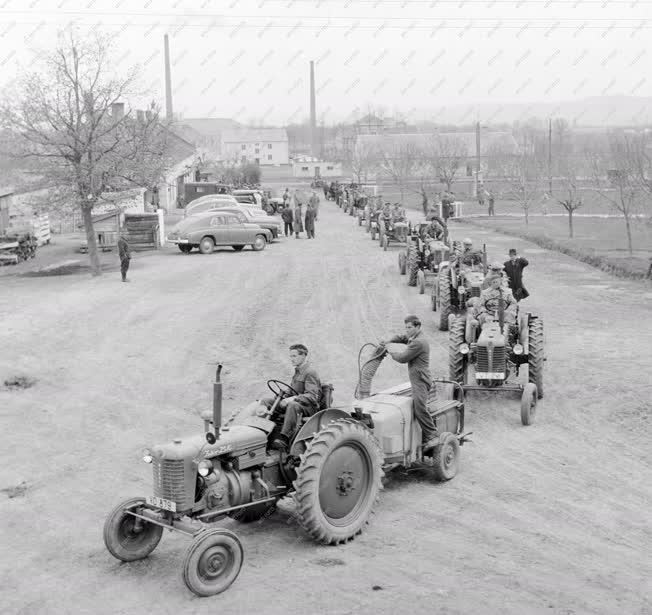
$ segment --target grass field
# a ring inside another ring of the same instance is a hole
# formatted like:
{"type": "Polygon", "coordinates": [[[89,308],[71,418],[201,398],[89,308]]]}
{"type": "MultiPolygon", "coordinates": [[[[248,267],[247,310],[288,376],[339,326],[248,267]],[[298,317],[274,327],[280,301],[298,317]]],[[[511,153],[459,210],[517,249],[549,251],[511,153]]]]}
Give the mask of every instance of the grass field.
{"type": "Polygon", "coordinates": [[[574,217],[574,239],[569,238],[567,217],[536,216],[531,218],[528,226],[522,218],[517,218],[497,216],[492,218],[473,218],[472,223],[531,240],[540,245],[561,251],[606,269],[612,268],[622,274],[629,274],[639,277],[647,272],[652,254],[652,227],[642,221],[635,221],[632,228],[634,253],[630,255],[628,251],[625,225],[622,219],[610,218],[574,217]]]}

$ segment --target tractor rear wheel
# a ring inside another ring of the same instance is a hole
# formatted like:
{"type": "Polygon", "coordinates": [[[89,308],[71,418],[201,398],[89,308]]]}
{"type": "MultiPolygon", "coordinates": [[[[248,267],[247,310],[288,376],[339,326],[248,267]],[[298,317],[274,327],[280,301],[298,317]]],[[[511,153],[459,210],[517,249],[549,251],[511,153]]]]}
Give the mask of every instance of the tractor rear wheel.
{"type": "Polygon", "coordinates": [[[544,345],[543,320],[539,318],[534,318],[529,324],[529,344],[528,367],[528,381],[536,386],[538,399],[543,398],[543,378],[544,356],[544,345]]]}
{"type": "Polygon", "coordinates": [[[443,267],[439,269],[438,280],[439,304],[440,317],[439,322],[439,330],[444,331],[448,330],[448,317],[451,312],[451,294],[450,271],[448,267],[443,267]]]}
{"type": "Polygon", "coordinates": [[[186,553],[183,564],[183,579],[187,587],[198,596],[205,597],[218,594],[226,590],[235,580],[239,574],[244,558],[244,552],[240,541],[234,533],[222,528],[201,531],[194,540],[186,553]]]}
{"type": "Polygon", "coordinates": [[[433,456],[433,466],[435,475],[438,480],[445,481],[452,479],[457,473],[459,466],[459,442],[453,433],[442,433],[440,437],[440,444],[434,449],[433,456]]]}
{"type": "Polygon", "coordinates": [[[425,274],[423,270],[419,269],[417,273],[417,285],[419,292],[419,294],[424,294],[425,292],[425,274]]]}
{"type": "Polygon", "coordinates": [[[449,378],[453,381],[463,384],[464,382],[466,364],[465,355],[460,352],[460,345],[465,342],[465,334],[466,322],[464,318],[453,318],[449,333],[449,378]]]}
{"type": "Polygon", "coordinates": [[[407,262],[408,285],[413,287],[417,285],[418,259],[418,253],[416,245],[410,245],[408,249],[407,262]]]}
{"type": "Polygon", "coordinates": [[[323,544],[338,544],[350,540],[360,533],[369,520],[381,487],[383,454],[378,442],[370,430],[358,422],[347,419],[341,419],[330,422],[310,442],[298,468],[293,497],[296,503],[296,512],[300,523],[312,538],[323,544]]]}
{"type": "Polygon", "coordinates": [[[437,311],[437,286],[436,282],[435,282],[432,287],[431,292],[431,305],[432,311],[437,311]]]}
{"type": "Polygon", "coordinates": [[[400,251],[398,257],[399,271],[401,275],[405,275],[406,274],[407,266],[407,258],[408,260],[407,253],[404,251],[400,251]]]}
{"type": "Polygon", "coordinates": [[[145,504],[145,498],[131,498],[121,503],[110,513],[105,522],[103,532],[104,543],[107,549],[115,558],[126,562],[139,560],[148,556],[157,546],[161,539],[163,531],[162,527],[133,516],[124,510],[129,509],[145,504]]]}
{"type": "Polygon", "coordinates": [[[521,420],[523,425],[528,426],[533,422],[535,416],[537,401],[537,387],[532,383],[527,383],[523,390],[521,401],[521,420]]]}

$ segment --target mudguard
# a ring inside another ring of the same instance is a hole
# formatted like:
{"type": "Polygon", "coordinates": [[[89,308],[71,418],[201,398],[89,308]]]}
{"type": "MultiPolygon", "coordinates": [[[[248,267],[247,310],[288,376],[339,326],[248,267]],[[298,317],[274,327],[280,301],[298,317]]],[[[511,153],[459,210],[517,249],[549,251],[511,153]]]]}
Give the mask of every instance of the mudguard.
{"type": "Polygon", "coordinates": [[[331,421],[343,418],[351,418],[351,414],[342,410],[334,408],[329,408],[318,412],[311,417],[300,429],[292,444],[290,452],[291,455],[301,455],[305,450],[305,441],[311,439],[315,433],[319,431],[331,421]]]}

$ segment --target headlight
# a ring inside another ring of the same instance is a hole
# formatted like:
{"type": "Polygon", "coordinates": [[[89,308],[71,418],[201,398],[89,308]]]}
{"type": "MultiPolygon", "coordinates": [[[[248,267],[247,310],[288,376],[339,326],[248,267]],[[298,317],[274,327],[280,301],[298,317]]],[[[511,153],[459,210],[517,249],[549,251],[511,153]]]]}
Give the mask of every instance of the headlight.
{"type": "Polygon", "coordinates": [[[212,461],[208,460],[202,460],[198,465],[198,471],[201,476],[204,477],[209,475],[213,469],[213,465],[212,461]]]}
{"type": "Polygon", "coordinates": [[[460,353],[464,354],[468,354],[469,350],[469,348],[468,344],[464,343],[460,345],[459,349],[460,353]]]}
{"type": "Polygon", "coordinates": [[[153,456],[150,450],[146,448],[143,452],[142,460],[146,463],[148,463],[148,464],[153,462],[153,456]]]}
{"type": "Polygon", "coordinates": [[[522,345],[520,344],[515,344],[515,345],[513,348],[513,352],[514,354],[519,355],[523,354],[524,349],[522,345]]]}

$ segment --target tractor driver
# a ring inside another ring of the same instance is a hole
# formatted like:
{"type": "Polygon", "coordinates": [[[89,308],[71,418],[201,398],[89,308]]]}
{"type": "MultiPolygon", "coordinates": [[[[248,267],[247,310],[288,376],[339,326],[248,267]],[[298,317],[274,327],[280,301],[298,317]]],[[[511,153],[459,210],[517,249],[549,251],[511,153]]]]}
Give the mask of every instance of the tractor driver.
{"type": "Polygon", "coordinates": [[[425,235],[430,237],[438,241],[442,239],[444,234],[444,229],[441,223],[435,218],[433,218],[428,226],[424,228],[425,235]]]}
{"type": "Polygon", "coordinates": [[[504,322],[508,325],[514,325],[516,321],[517,303],[510,289],[503,287],[503,276],[493,276],[490,280],[490,288],[483,290],[475,306],[475,316],[480,325],[487,321],[498,320],[498,315],[499,301],[502,294],[504,305],[504,322]]]}
{"type": "Polygon", "coordinates": [[[406,214],[405,209],[401,207],[401,203],[395,203],[391,213],[392,217],[392,220],[394,223],[399,222],[406,222],[406,214]]]}
{"type": "Polygon", "coordinates": [[[485,278],[482,284],[482,291],[491,288],[491,282],[495,276],[501,278],[501,286],[505,289],[509,288],[507,277],[503,272],[504,267],[502,263],[496,261],[490,265],[490,272],[485,278]]]}
{"type": "Polygon", "coordinates": [[[406,335],[396,335],[386,342],[381,340],[379,345],[384,348],[387,343],[400,343],[407,344],[407,348],[401,352],[389,351],[390,356],[398,363],[408,363],[408,372],[411,385],[414,414],[422,429],[423,453],[432,450],[439,442],[439,434],[433,419],[428,410],[427,405],[428,395],[432,385],[432,380],[429,368],[429,357],[430,351],[428,342],[423,336],[421,330],[421,321],[417,316],[409,315],[404,319],[406,335]]]}
{"type": "MultiPolygon", "coordinates": [[[[298,394],[285,398],[279,402],[278,408],[284,411],[284,420],[280,434],[271,442],[270,448],[287,452],[290,444],[296,433],[297,427],[303,416],[311,416],[319,410],[322,392],[320,377],[307,359],[308,349],[304,344],[295,344],[289,347],[290,362],[294,367],[294,373],[290,385],[298,394]]],[[[263,415],[272,407],[274,397],[264,397],[244,410],[244,415],[263,415]]]]}
{"type": "Polygon", "coordinates": [[[473,241],[469,238],[465,238],[463,241],[463,251],[459,255],[458,259],[460,264],[469,265],[477,265],[482,264],[482,253],[473,249],[473,241]]]}

